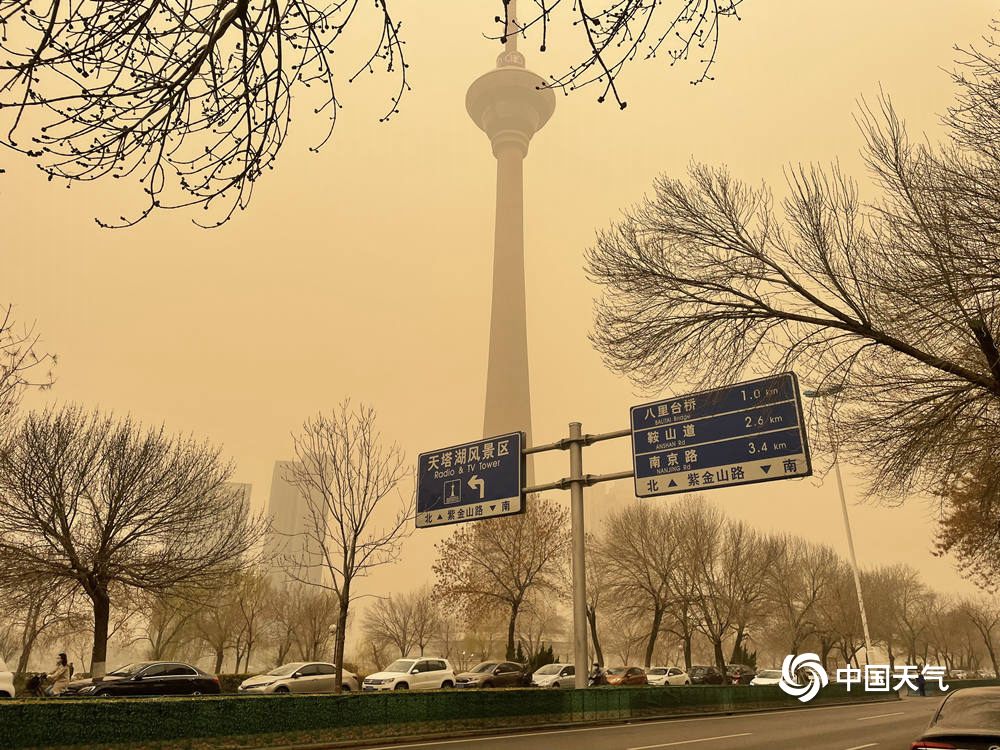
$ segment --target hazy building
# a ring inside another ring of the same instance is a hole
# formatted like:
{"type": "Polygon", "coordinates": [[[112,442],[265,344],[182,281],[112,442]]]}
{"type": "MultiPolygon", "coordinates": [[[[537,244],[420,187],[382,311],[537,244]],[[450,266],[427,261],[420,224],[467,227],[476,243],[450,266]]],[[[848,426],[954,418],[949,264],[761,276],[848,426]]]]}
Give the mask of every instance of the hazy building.
{"type": "MultiPolygon", "coordinates": [[[[497,164],[497,178],[491,322],[484,422],[484,437],[523,430],[531,445],[531,425],[525,283],[523,199],[523,163],[532,136],[544,126],[554,111],[555,95],[542,78],[526,69],[524,56],[517,50],[516,2],[510,2],[508,9],[510,22],[504,51],[498,56],[496,68],[478,78],[466,93],[466,109],[473,121],[488,135],[497,164]]],[[[528,460],[527,483],[533,482],[532,463],[528,460]]]]}
{"type": "Polygon", "coordinates": [[[267,551],[270,562],[270,576],[274,585],[282,585],[294,580],[302,580],[316,584],[322,579],[319,556],[316,551],[315,532],[310,522],[309,505],[306,498],[291,480],[291,473],[296,464],[290,461],[277,461],[274,466],[267,509],[267,515],[271,525],[267,546],[267,551]]]}

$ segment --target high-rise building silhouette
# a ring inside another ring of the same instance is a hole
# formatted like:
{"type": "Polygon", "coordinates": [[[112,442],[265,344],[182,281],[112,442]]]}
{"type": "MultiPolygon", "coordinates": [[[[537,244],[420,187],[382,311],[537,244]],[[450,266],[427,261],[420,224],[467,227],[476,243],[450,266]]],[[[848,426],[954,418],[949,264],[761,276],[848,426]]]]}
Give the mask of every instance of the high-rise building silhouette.
{"type": "MultiPolygon", "coordinates": [[[[490,341],[484,423],[484,436],[523,430],[531,445],[531,418],[526,310],[523,199],[523,163],[531,139],[547,122],[555,109],[555,95],[540,76],[527,70],[524,56],[517,50],[518,28],[516,18],[516,0],[508,5],[508,24],[504,51],[498,56],[496,68],[479,77],[471,86],[466,95],[466,108],[473,121],[488,135],[497,164],[496,208],[490,341]]],[[[532,466],[528,463],[528,483],[532,481],[532,466]]]]}
{"type": "Polygon", "coordinates": [[[321,559],[317,548],[315,523],[311,522],[309,503],[296,484],[290,480],[296,464],[290,461],[276,461],[273,470],[267,512],[271,527],[267,550],[270,561],[270,578],[273,585],[283,587],[294,581],[317,583],[322,579],[321,559]]]}

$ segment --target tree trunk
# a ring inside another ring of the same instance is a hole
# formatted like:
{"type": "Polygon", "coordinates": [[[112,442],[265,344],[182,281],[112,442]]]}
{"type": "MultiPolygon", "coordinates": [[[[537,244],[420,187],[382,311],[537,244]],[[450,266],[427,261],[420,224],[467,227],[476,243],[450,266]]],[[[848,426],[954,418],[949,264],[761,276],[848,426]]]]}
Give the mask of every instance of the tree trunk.
{"type": "Polygon", "coordinates": [[[603,653],[598,636],[596,617],[596,611],[594,607],[587,606],[587,617],[590,627],[592,643],[595,651],[595,659],[598,665],[603,668],[604,664],[603,653]]]}
{"type": "Polygon", "coordinates": [[[520,604],[520,600],[511,604],[511,613],[508,625],[507,643],[506,650],[506,660],[514,660],[516,654],[515,649],[515,639],[516,625],[520,604]]]}
{"type": "Polygon", "coordinates": [[[346,626],[349,609],[350,597],[349,581],[345,581],[339,597],[339,606],[338,621],[336,625],[334,662],[336,668],[334,692],[338,694],[342,692],[343,678],[343,665],[346,635],[346,626]]]}
{"type": "MultiPolygon", "coordinates": [[[[740,653],[743,641],[746,636],[745,628],[741,625],[738,629],[735,639],[730,660],[730,663],[735,663],[743,661],[740,653]]],[[[796,654],[796,651],[791,652],[796,654]]]]}
{"type": "Polygon", "coordinates": [[[692,667],[692,637],[689,633],[682,637],[684,661],[685,663],[685,671],[689,673],[692,667]]]}
{"type": "Polygon", "coordinates": [[[215,663],[214,674],[217,675],[221,673],[223,663],[224,659],[224,647],[217,647],[215,650],[215,663]]]}
{"type": "Polygon", "coordinates": [[[106,663],[110,616],[110,599],[106,590],[98,587],[89,593],[93,604],[94,624],[94,638],[91,661],[91,676],[95,678],[103,678],[106,672],[106,663]]]}
{"type": "Polygon", "coordinates": [[[714,653],[717,667],[725,678],[726,675],[726,664],[723,649],[723,644],[721,638],[713,639],[714,653]]]}
{"type": "Polygon", "coordinates": [[[647,668],[652,666],[652,658],[663,615],[662,610],[656,609],[653,614],[653,618],[644,658],[644,666],[647,668]]]}

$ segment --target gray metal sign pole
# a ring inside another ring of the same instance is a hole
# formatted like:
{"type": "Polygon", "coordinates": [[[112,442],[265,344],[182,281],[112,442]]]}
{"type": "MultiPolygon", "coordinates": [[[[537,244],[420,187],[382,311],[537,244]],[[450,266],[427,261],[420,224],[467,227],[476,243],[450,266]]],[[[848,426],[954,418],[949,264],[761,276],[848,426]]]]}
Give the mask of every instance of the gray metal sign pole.
{"type": "Polygon", "coordinates": [[[595,442],[631,436],[630,429],[594,435],[583,435],[581,422],[571,422],[569,426],[569,437],[558,442],[524,449],[525,455],[555,450],[570,450],[570,476],[556,482],[524,488],[526,494],[558,489],[563,490],[569,489],[571,493],[571,527],[573,600],[575,688],[587,687],[589,668],[589,656],[587,622],[584,509],[584,487],[602,482],[633,478],[635,472],[629,471],[603,475],[588,475],[583,473],[582,448],[595,442]]]}

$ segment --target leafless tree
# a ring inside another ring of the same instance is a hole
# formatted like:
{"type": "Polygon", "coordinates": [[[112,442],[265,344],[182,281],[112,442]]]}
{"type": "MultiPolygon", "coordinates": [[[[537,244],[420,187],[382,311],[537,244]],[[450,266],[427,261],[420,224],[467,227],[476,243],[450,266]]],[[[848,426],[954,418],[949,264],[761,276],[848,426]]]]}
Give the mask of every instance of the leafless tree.
{"type": "Polygon", "coordinates": [[[3,658],[18,654],[18,659],[14,668],[16,673],[25,673],[36,645],[53,631],[68,625],[79,628],[81,620],[77,592],[63,581],[45,587],[18,585],[14,581],[0,588],[0,607],[4,609],[7,628],[5,642],[9,644],[3,658]]]}
{"type": "MultiPolygon", "coordinates": [[[[1000,559],[995,551],[1000,545],[1000,462],[990,456],[984,456],[965,470],[949,478],[940,489],[939,523],[936,550],[937,555],[950,555],[964,574],[985,590],[996,592],[1000,581],[1000,559]]],[[[988,438],[984,437],[984,443],[988,444],[988,438]]]]}
{"type": "Polygon", "coordinates": [[[413,628],[412,608],[408,605],[407,596],[390,594],[370,604],[363,619],[364,632],[371,642],[392,645],[401,657],[409,656],[415,644],[413,628]]]}
{"type": "Polygon", "coordinates": [[[410,655],[415,647],[421,657],[430,643],[438,638],[442,623],[442,616],[434,599],[430,585],[425,585],[413,591],[381,597],[369,606],[363,621],[363,627],[368,640],[377,644],[392,644],[403,658],[410,655]]]}
{"type": "MultiPolygon", "coordinates": [[[[409,85],[401,23],[390,10],[391,0],[338,0],[325,4],[301,0],[140,0],[124,3],[1,0],[0,5],[0,106],[4,111],[2,143],[35,160],[49,178],[67,182],[132,177],[141,183],[147,205],[136,213],[123,215],[111,225],[131,225],[156,209],[201,206],[207,213],[203,224],[221,223],[248,204],[255,182],[272,167],[289,131],[293,112],[324,116],[330,124],[314,150],[328,141],[341,105],[341,84],[380,67],[395,78],[396,86],[382,120],[394,116],[409,85]],[[333,61],[334,50],[343,49],[342,37],[360,26],[369,34],[368,53],[347,69],[333,61]],[[302,102],[310,86],[319,93],[302,102]]],[[[493,0],[499,40],[510,31],[522,37],[537,27],[540,50],[546,50],[553,24],[582,37],[586,54],[565,73],[552,76],[550,85],[568,90],[594,83],[624,108],[616,82],[624,67],[638,57],[667,59],[671,65],[694,54],[699,73],[694,82],[705,80],[718,48],[723,21],[737,16],[737,0],[534,0],[535,7],[519,22],[513,0],[493,0]]]]}
{"type": "Polygon", "coordinates": [[[147,429],[127,418],[118,421],[71,406],[27,415],[0,454],[0,584],[12,581],[44,587],[63,582],[72,583],[90,598],[94,618],[92,674],[104,675],[111,611],[111,595],[116,588],[160,593],[182,584],[194,588],[207,585],[243,566],[265,530],[262,520],[251,517],[223,486],[232,470],[221,459],[219,450],[188,438],[170,437],[162,427],[147,429]]]}
{"type": "Polygon", "coordinates": [[[673,515],[667,507],[641,503],[628,506],[608,517],[604,527],[602,560],[606,566],[609,594],[617,604],[618,610],[623,614],[633,611],[636,616],[648,623],[643,666],[649,667],[665,617],[674,600],[672,572],[680,563],[680,557],[683,552],[673,515]]]}
{"type": "Polygon", "coordinates": [[[530,593],[558,592],[563,565],[568,559],[568,514],[565,508],[554,502],[543,498],[528,498],[526,511],[518,515],[465,523],[437,546],[438,556],[433,568],[436,578],[435,594],[440,602],[452,602],[460,607],[469,623],[486,618],[485,614],[502,609],[507,613],[506,659],[514,659],[517,621],[530,593]]]}
{"type": "Polygon", "coordinates": [[[835,425],[836,443],[849,457],[872,467],[872,487],[886,497],[901,497],[915,487],[934,489],[951,473],[985,455],[1000,456],[1000,245],[995,228],[1000,217],[1000,116],[989,93],[1000,85],[995,45],[957,76],[960,104],[947,118],[954,139],[938,148],[912,138],[886,95],[874,106],[864,105],[858,119],[878,198],[864,203],[855,184],[836,167],[789,169],[787,194],[777,211],[771,190],[743,184],[723,169],[693,163],[686,180],[663,176],[655,184],[655,195],[628,212],[625,219],[600,235],[588,255],[588,274],[606,290],[597,308],[593,341],[611,367],[652,388],[683,379],[711,384],[730,383],[749,370],[776,371],[794,368],[808,384],[838,392],[814,413],[835,425]]]}
{"type": "Polygon", "coordinates": [[[818,606],[832,591],[838,580],[842,562],[831,548],[809,543],[799,537],[787,536],[780,539],[776,557],[767,574],[768,598],[770,608],[775,612],[774,625],[787,639],[788,653],[800,653],[802,644],[820,632],[821,624],[818,606]]]}
{"type": "Polygon", "coordinates": [[[593,649],[595,662],[603,668],[605,662],[598,624],[598,612],[603,616],[610,605],[608,569],[603,560],[603,547],[593,535],[588,533],[585,540],[586,552],[585,562],[586,570],[587,617],[590,633],[590,642],[593,649]]]}
{"type": "Polygon", "coordinates": [[[966,600],[960,604],[960,610],[967,620],[971,623],[982,640],[992,664],[994,672],[1000,676],[1000,661],[996,639],[1000,631],[1000,606],[995,599],[982,597],[977,600],[966,600]]]}
{"type": "Polygon", "coordinates": [[[30,387],[49,388],[54,380],[49,366],[56,364],[56,356],[41,352],[39,345],[39,336],[32,325],[19,326],[14,317],[13,306],[9,305],[5,308],[0,308],[0,438],[5,434],[8,422],[18,406],[24,389],[30,387]]]}
{"type": "Polygon", "coordinates": [[[144,620],[130,644],[147,643],[144,656],[152,660],[162,660],[180,657],[195,637],[194,623],[200,605],[188,596],[182,596],[174,591],[145,595],[144,620]]]}
{"type": "Polygon", "coordinates": [[[295,484],[306,501],[304,550],[315,550],[317,558],[294,561],[296,569],[308,571],[310,567],[320,566],[324,577],[318,583],[306,576],[305,582],[332,590],[340,607],[334,657],[337,669],[336,690],[341,686],[346,629],[355,581],[379,567],[397,561],[403,540],[411,533],[414,505],[412,493],[404,494],[403,483],[408,474],[403,453],[397,444],[386,445],[376,427],[376,412],[369,406],[353,407],[345,400],[328,414],[320,414],[305,421],[300,434],[293,436],[296,461],[289,470],[288,480],[295,484]]]}
{"type": "Polygon", "coordinates": [[[264,638],[267,625],[267,603],[274,593],[265,574],[258,570],[250,569],[238,574],[235,595],[235,607],[237,611],[238,632],[235,644],[236,658],[236,671],[240,672],[241,658],[244,672],[250,672],[250,661],[256,649],[264,638]]]}

